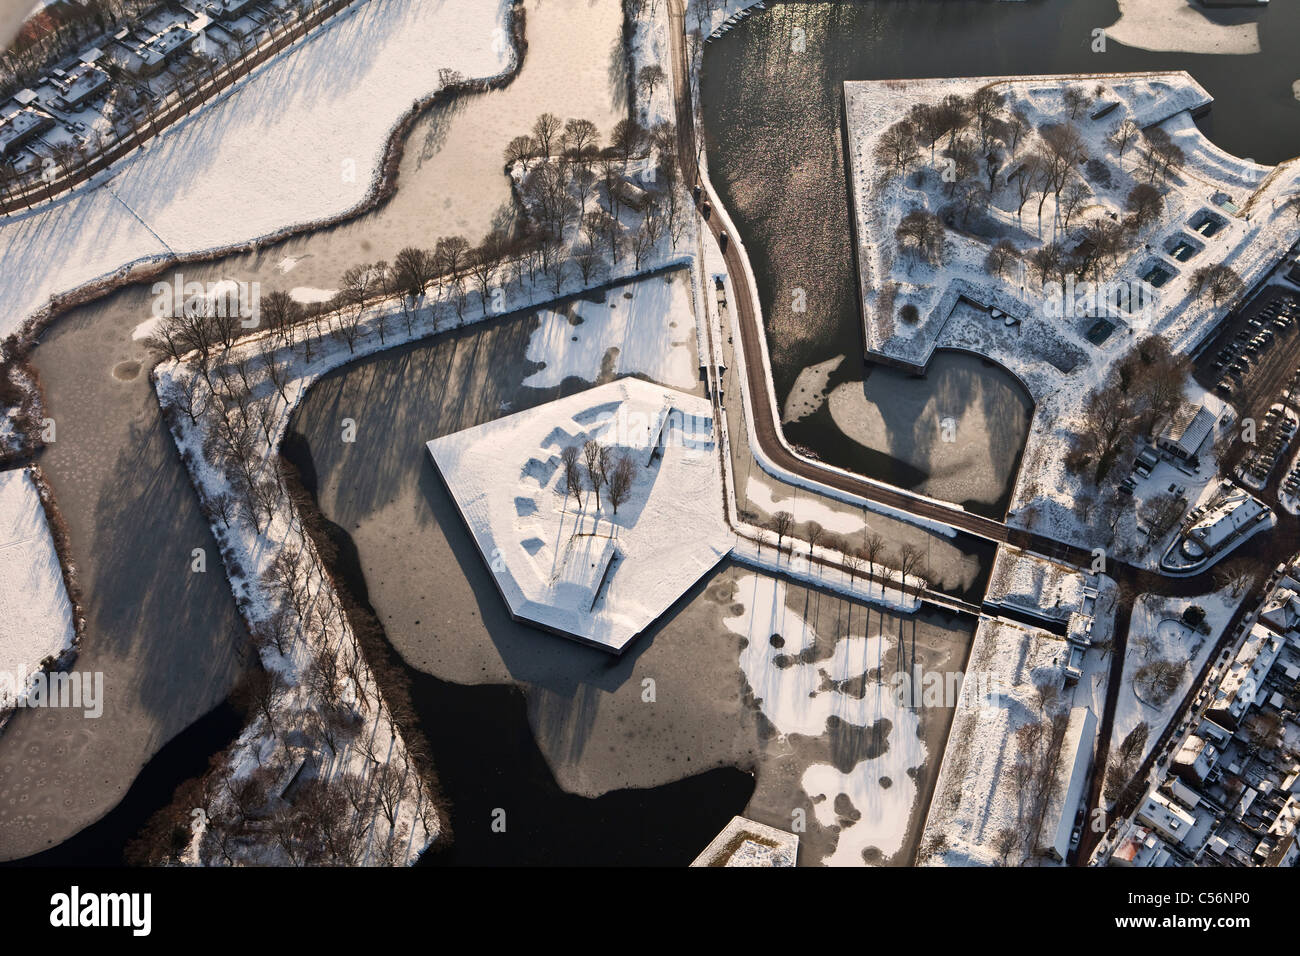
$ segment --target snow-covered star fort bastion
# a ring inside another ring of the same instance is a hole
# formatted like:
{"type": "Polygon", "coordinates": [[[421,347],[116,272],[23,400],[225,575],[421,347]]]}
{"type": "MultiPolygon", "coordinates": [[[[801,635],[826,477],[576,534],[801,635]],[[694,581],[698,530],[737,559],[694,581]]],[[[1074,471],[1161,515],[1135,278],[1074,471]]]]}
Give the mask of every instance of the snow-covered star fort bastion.
{"type": "Polygon", "coordinates": [[[707,400],[630,377],[427,442],[427,448],[513,618],[618,654],[731,551],[734,538],[724,519],[722,480],[712,408],[707,400]],[[607,488],[593,492],[581,451],[589,440],[607,446],[610,473],[619,460],[627,460],[626,497],[614,509],[607,488]],[[571,490],[562,457],[566,446],[578,449],[582,493],[571,490]]]}

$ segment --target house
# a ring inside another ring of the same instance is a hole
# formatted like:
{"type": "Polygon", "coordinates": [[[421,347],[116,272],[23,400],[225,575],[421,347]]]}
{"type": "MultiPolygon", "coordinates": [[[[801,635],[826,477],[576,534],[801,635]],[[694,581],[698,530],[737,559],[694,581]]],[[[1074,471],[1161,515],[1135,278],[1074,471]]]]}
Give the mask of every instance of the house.
{"type": "Polygon", "coordinates": [[[151,77],[160,73],[170,61],[184,54],[196,38],[195,33],[179,23],[174,23],[140,41],[125,28],[114,35],[117,46],[115,51],[118,64],[125,70],[138,77],[151,77]]]}
{"type": "Polygon", "coordinates": [[[1211,743],[1197,734],[1192,734],[1186,737],[1172,761],[1171,771],[1182,779],[1199,785],[1203,784],[1217,762],[1220,754],[1218,749],[1211,743]]]}
{"type": "Polygon", "coordinates": [[[1216,415],[1204,405],[1196,406],[1184,403],[1173,415],[1157,439],[1157,446],[1176,458],[1193,464],[1207,438],[1212,432],[1216,422],[1216,415]]]}
{"type": "Polygon", "coordinates": [[[60,90],[57,105],[68,110],[78,110],[109,85],[111,81],[109,75],[95,66],[83,63],[74,68],[57,84],[60,90]]]}
{"type": "Polygon", "coordinates": [[[1196,822],[1192,814],[1171,798],[1157,792],[1149,794],[1136,815],[1139,821],[1151,827],[1167,841],[1175,845],[1181,844],[1192,830],[1196,822]]]}
{"type": "Polygon", "coordinates": [[[1243,715],[1254,703],[1267,675],[1283,646],[1283,639],[1257,622],[1252,627],[1231,665],[1216,689],[1214,698],[1206,712],[1217,721],[1235,729],[1243,715]]]}
{"type": "Polygon", "coordinates": [[[6,157],[12,155],[23,145],[56,125],[53,117],[43,111],[27,106],[0,118],[0,156],[6,157]]]}
{"type": "Polygon", "coordinates": [[[1223,488],[1208,511],[1171,543],[1161,561],[1162,570],[1173,573],[1185,573],[1195,570],[1251,533],[1265,522],[1272,520],[1272,512],[1268,507],[1245,491],[1225,482],[1223,488]]]}
{"type": "Polygon", "coordinates": [[[1276,632],[1284,635],[1290,632],[1300,632],[1300,596],[1299,585],[1287,576],[1280,583],[1266,601],[1259,615],[1259,621],[1276,632]]]}

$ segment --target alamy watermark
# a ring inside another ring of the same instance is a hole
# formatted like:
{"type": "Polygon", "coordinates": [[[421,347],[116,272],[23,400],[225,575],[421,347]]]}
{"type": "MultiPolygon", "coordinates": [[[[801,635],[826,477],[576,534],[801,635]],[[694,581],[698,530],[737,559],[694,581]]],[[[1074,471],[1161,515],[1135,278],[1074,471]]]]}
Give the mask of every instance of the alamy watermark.
{"type": "Polygon", "coordinates": [[[216,282],[185,281],[183,274],[177,272],[171,282],[160,281],[153,284],[151,291],[154,296],[152,315],[156,318],[194,317],[207,314],[220,318],[239,318],[242,328],[256,328],[260,321],[260,281],[249,282],[226,279],[216,282]]]}
{"type": "Polygon", "coordinates": [[[15,707],[27,709],[82,709],[85,718],[96,719],[102,716],[104,697],[104,674],[100,672],[47,672],[38,668],[33,671],[8,672],[0,670],[0,707],[15,707]]]}
{"type": "Polygon", "coordinates": [[[671,445],[679,446],[687,452],[706,452],[712,449],[715,438],[712,416],[694,415],[673,407],[666,407],[656,412],[631,410],[624,404],[619,406],[617,413],[602,420],[598,438],[608,444],[633,449],[665,448],[671,445]]]}
{"type": "Polygon", "coordinates": [[[1154,286],[1143,280],[1121,281],[1117,280],[1098,283],[1087,281],[1076,282],[1074,276],[1067,276],[1064,284],[1054,281],[1044,283],[1044,314],[1050,318],[1153,318],[1158,302],[1158,293],[1154,286]]]}
{"type": "Polygon", "coordinates": [[[925,670],[919,664],[910,671],[903,669],[895,672],[890,681],[895,703],[901,708],[933,707],[952,708],[961,703],[974,708],[1002,708],[1002,698],[1010,692],[1010,688],[997,674],[980,671],[974,672],[925,670]]]}

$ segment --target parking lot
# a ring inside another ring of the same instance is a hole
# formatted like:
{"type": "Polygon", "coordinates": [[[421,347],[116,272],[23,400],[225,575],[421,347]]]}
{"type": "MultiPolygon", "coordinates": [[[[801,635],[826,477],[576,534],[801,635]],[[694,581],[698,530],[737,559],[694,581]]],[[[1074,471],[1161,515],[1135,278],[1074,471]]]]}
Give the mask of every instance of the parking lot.
{"type": "Polygon", "coordinates": [[[1198,382],[1234,405],[1241,417],[1262,418],[1267,408],[1287,385],[1300,363],[1300,295],[1281,286],[1274,286],[1266,289],[1240,313],[1228,319],[1198,360],[1194,374],[1198,382]]]}

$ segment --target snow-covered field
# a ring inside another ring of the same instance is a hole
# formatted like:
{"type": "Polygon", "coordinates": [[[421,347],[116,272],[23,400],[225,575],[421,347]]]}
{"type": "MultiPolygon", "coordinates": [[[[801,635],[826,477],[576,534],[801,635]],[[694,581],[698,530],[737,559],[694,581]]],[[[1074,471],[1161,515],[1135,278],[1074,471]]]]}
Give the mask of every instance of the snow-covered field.
{"type": "Polygon", "coordinates": [[[58,656],[73,645],[75,634],[71,605],[66,593],[61,566],[37,489],[27,468],[0,472],[0,713],[15,705],[23,695],[18,692],[46,658],[58,656]]]}
{"type": "MultiPolygon", "coordinates": [[[[787,605],[785,584],[772,577],[751,574],[740,578],[734,599],[745,607],[741,614],[725,619],[728,628],[748,640],[740,656],[740,666],[759,708],[780,733],[819,737],[828,733],[827,720],[833,717],[858,727],[881,726],[886,740],[883,754],[860,761],[846,773],[829,764],[814,764],[804,770],[801,787],[814,802],[818,822],[825,827],[839,826],[838,816],[845,814],[844,799],[861,815],[853,824],[840,830],[834,852],[821,861],[827,865],[863,865],[862,851],[874,846],[887,858],[902,848],[917,793],[912,773],[929,759],[920,735],[918,712],[904,705],[892,681],[868,679],[869,671],[893,674],[897,640],[881,633],[845,635],[835,642],[831,656],[819,660],[812,652],[820,640],[811,625],[787,605]],[[847,686],[864,679],[862,696],[858,696],[847,686]],[[773,643],[773,635],[780,635],[780,647],[773,643]]],[[[873,615],[878,630],[882,618],[873,615]]]]}
{"type": "Polygon", "coordinates": [[[546,309],[540,315],[540,324],[530,339],[526,357],[545,366],[524,380],[523,385],[542,389],[557,386],[570,376],[592,381],[609,359],[613,375],[642,374],[655,381],[681,389],[692,389],[699,383],[699,369],[695,354],[695,319],[692,306],[689,270],[678,270],[665,275],[615,287],[608,291],[606,303],[577,302],[562,313],[546,309]]]}
{"type": "Polygon", "coordinates": [[[343,213],[363,201],[375,177],[388,135],[413,102],[441,87],[440,70],[447,69],[469,78],[494,76],[509,69],[513,55],[506,28],[507,0],[365,0],[250,76],[231,92],[168,130],[144,150],[116,167],[109,181],[0,222],[0,270],[7,279],[0,287],[0,335],[9,334],[53,295],[114,272],[134,261],[224,247],[343,213]]]}
{"type": "Polygon", "coordinates": [[[721,512],[722,492],[710,402],[628,377],[614,382],[428,442],[428,448],[514,615],[618,653],[731,550],[733,537],[721,512]],[[583,501],[568,492],[560,453],[569,445],[580,451],[587,440],[600,441],[631,460],[634,476],[626,500],[614,511],[607,492],[592,495],[583,466],[583,501]]]}
{"type": "Polygon", "coordinates": [[[1177,51],[1202,54],[1231,54],[1248,55],[1260,52],[1258,25],[1253,22],[1234,24],[1219,24],[1210,20],[1188,0],[1118,0],[1121,18],[1105,29],[1106,38],[1133,47],[1153,51],[1177,51]]]}
{"type": "Polygon", "coordinates": [[[1022,828],[1020,798],[1023,793],[1011,771],[1018,757],[1017,729],[1024,725],[1041,719],[1043,715],[1036,697],[1038,684],[1062,685],[1068,654],[1067,642],[1048,633],[998,619],[985,619],[979,624],[924,831],[923,848],[941,840],[943,848],[929,856],[928,863],[943,865],[993,865],[999,858],[993,844],[1000,830],[1022,828]]]}
{"type": "Polygon", "coordinates": [[[763,477],[751,475],[745,487],[746,496],[751,503],[770,515],[782,510],[791,514],[796,525],[815,520],[831,533],[848,536],[860,533],[867,525],[861,514],[837,510],[829,505],[820,497],[812,495],[795,495],[789,498],[776,498],[769,484],[763,477]]]}

